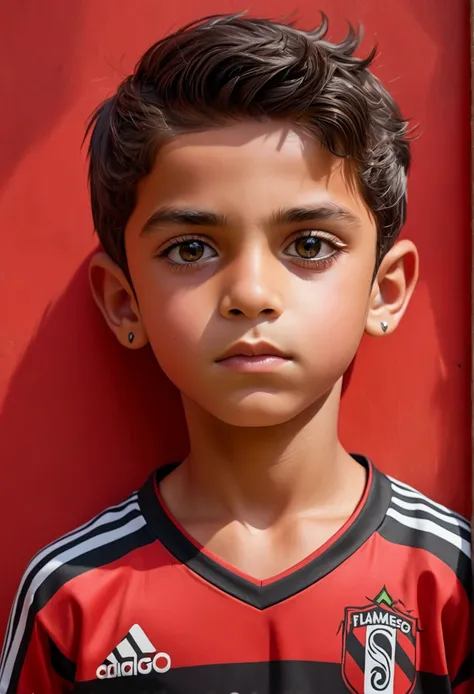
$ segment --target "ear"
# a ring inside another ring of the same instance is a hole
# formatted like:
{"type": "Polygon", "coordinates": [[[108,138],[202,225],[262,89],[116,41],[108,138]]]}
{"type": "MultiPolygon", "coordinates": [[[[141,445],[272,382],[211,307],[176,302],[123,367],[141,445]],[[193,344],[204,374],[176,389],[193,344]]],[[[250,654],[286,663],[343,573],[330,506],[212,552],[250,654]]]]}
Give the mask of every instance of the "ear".
{"type": "Polygon", "coordinates": [[[132,289],[124,273],[105,252],[97,252],[91,259],[89,269],[90,284],[94,300],[102,313],[106,322],[121,344],[133,350],[147,345],[148,339],[141,318],[137,302],[132,289]]]}
{"type": "Polygon", "coordinates": [[[366,324],[366,332],[373,336],[378,336],[391,333],[395,330],[404,314],[415,288],[418,277],[418,253],[414,244],[408,240],[402,240],[393,246],[384,257],[381,263],[372,287],[366,324]]]}

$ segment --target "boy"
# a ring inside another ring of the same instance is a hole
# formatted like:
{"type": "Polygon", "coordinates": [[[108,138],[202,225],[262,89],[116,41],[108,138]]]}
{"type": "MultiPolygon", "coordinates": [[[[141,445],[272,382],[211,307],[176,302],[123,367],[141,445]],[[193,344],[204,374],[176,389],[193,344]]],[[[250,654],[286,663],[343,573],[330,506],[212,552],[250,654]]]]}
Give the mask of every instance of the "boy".
{"type": "Polygon", "coordinates": [[[407,126],[393,100],[368,69],[375,54],[364,60],[353,57],[359,41],[353,32],[339,45],[325,41],[326,21],[314,32],[240,16],[221,16],[197,22],[155,44],[91,121],[90,184],[94,220],[104,251],[93,256],[90,274],[93,295],[110,328],[125,347],[137,350],[149,342],[162,369],[181,391],[191,442],[188,458],[157,471],[140,491],[39,553],[29,566],[15,600],[1,661],[0,694],[135,692],[240,694],[441,693],[471,691],[469,526],[465,520],[402,483],[386,478],[364,457],[347,454],[337,440],[337,426],[342,377],[355,355],[362,334],[391,334],[403,316],[417,280],[417,251],[409,240],[396,241],[406,215],[406,181],[410,158],[407,126]]]}

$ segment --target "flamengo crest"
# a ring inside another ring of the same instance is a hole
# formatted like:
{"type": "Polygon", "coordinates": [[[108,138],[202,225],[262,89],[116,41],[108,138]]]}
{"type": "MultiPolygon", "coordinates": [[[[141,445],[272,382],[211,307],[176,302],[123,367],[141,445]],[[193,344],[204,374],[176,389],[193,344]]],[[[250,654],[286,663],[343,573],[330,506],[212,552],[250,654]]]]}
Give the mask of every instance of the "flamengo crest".
{"type": "Polygon", "coordinates": [[[385,586],[373,601],[363,607],[346,607],[343,625],[342,675],[346,685],[353,694],[409,694],[413,691],[416,681],[416,644],[418,628],[417,619],[399,608],[400,601],[393,601],[385,586]]]}

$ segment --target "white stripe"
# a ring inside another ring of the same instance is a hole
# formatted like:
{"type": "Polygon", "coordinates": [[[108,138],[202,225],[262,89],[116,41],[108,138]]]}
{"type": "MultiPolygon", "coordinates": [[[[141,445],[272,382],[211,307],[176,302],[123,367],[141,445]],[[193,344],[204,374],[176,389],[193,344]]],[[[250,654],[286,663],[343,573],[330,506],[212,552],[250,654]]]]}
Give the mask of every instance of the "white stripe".
{"type": "Polygon", "coordinates": [[[29,588],[26,596],[16,632],[0,679],[0,694],[6,694],[9,685],[16,659],[25,631],[29,610],[34,600],[36,592],[48,577],[63,565],[91,551],[120,539],[136,531],[146,524],[144,517],[140,516],[133,519],[123,526],[84,541],[60,554],[39,570],[29,588]]]}
{"type": "Polygon", "coordinates": [[[115,506],[108,508],[98,516],[50,544],[37,553],[30,562],[18,588],[11,611],[4,643],[2,657],[0,661],[0,679],[3,672],[4,664],[11,641],[14,618],[18,608],[19,597],[25,583],[34,572],[35,567],[50,554],[72,541],[83,537],[87,532],[92,531],[107,523],[119,520],[125,516],[133,510],[139,510],[136,492],[125,501],[115,506]]]}
{"type": "Polygon", "coordinates": [[[130,634],[137,644],[144,655],[145,654],[154,653],[156,650],[150,641],[141,627],[137,623],[130,628],[129,632],[130,634]]]}
{"type": "Polygon", "coordinates": [[[3,673],[4,664],[11,641],[14,618],[18,608],[18,603],[22,589],[25,583],[34,572],[35,567],[50,554],[72,541],[79,539],[89,532],[109,523],[119,520],[127,515],[133,510],[139,510],[136,493],[130,496],[128,500],[116,506],[111,507],[107,509],[93,520],[89,521],[73,531],[50,544],[35,555],[29,564],[23,576],[16,594],[14,602],[11,611],[3,648],[3,653],[0,662],[0,680],[3,673]]]}
{"type": "Polygon", "coordinates": [[[413,487],[396,479],[389,477],[389,478],[392,483],[392,488],[397,490],[398,492],[407,496],[420,498],[429,503],[441,511],[457,518],[469,524],[468,520],[460,514],[435,501],[423,494],[413,487]]]}
{"type": "Polygon", "coordinates": [[[44,547],[39,551],[43,552],[48,549],[53,549],[59,545],[65,544],[65,541],[71,539],[83,531],[87,530],[92,526],[96,527],[99,521],[111,513],[117,513],[133,502],[136,502],[138,498],[137,492],[133,492],[130,496],[118,504],[109,507],[105,509],[100,513],[83,524],[75,528],[66,534],[55,540],[44,547]]]}
{"type": "MultiPolygon", "coordinates": [[[[105,509],[102,513],[42,548],[30,561],[21,580],[20,586],[16,592],[14,602],[11,608],[0,659],[0,678],[2,672],[7,650],[7,645],[10,640],[11,631],[13,627],[14,616],[16,613],[19,596],[22,589],[32,570],[43,558],[47,556],[48,550],[54,550],[62,546],[75,537],[83,535],[85,530],[90,528],[94,529],[100,525],[99,521],[105,516],[112,512],[116,513],[136,499],[137,495],[135,491],[129,498],[117,505],[105,509]]],[[[124,514],[118,515],[114,517],[118,519],[124,514]]],[[[107,522],[107,517],[104,522],[107,522]]]]}
{"type": "Polygon", "coordinates": [[[439,512],[424,503],[414,503],[405,501],[393,495],[391,501],[398,506],[409,511],[413,510],[414,511],[419,510],[430,514],[448,524],[454,525],[462,528],[469,532],[470,532],[470,527],[468,523],[457,519],[456,517],[451,516],[439,512]]]}
{"type": "Polygon", "coordinates": [[[138,655],[126,637],[118,644],[116,648],[119,653],[121,657],[125,658],[130,657],[137,657],[138,655]]]}
{"type": "MultiPolygon", "coordinates": [[[[140,649],[142,655],[151,654],[157,651],[150,641],[141,627],[137,624],[134,624],[130,629],[127,635],[116,647],[119,653],[123,657],[133,657],[137,655],[136,652],[128,639],[129,634],[134,639],[140,649]]],[[[113,652],[113,650],[105,660],[114,663],[118,662],[113,652]]]]}
{"type": "Polygon", "coordinates": [[[439,525],[432,521],[423,519],[406,516],[391,508],[387,509],[387,515],[390,516],[407,527],[432,534],[440,538],[445,540],[457,548],[470,559],[471,551],[470,543],[465,540],[454,533],[443,528],[439,525]]]}

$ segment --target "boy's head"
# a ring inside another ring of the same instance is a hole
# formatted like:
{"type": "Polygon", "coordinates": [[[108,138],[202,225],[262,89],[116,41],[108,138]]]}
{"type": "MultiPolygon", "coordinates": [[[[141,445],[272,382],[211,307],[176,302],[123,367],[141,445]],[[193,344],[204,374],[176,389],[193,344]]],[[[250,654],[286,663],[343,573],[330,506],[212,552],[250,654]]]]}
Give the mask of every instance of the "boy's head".
{"type": "Polygon", "coordinates": [[[111,327],[122,342],[138,348],[149,340],[162,367],[186,398],[230,423],[257,425],[283,422],[329,392],[352,360],[364,329],[372,333],[394,328],[402,315],[416,280],[416,251],[408,241],[394,245],[406,216],[406,184],[410,158],[406,123],[390,95],[368,69],[373,57],[355,58],[358,38],[352,30],[340,45],[326,42],[326,19],[316,31],[305,32],[290,26],[239,16],[220,16],[197,22],[153,45],[111,98],[91,118],[90,181],[94,224],[107,255],[94,256],[91,273],[93,293],[111,327]],[[268,341],[290,358],[267,368],[219,360],[240,339],[247,344],[268,341]]]}

